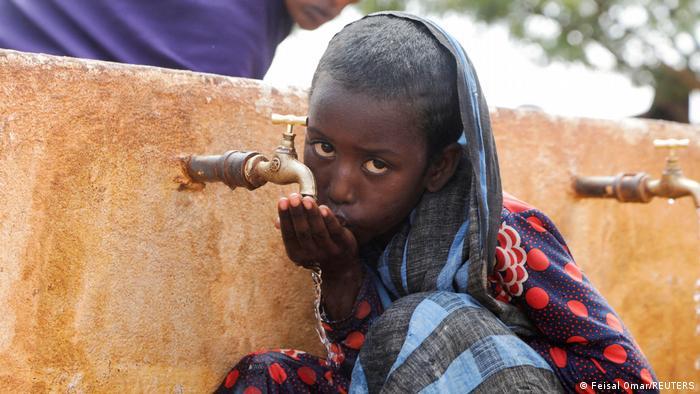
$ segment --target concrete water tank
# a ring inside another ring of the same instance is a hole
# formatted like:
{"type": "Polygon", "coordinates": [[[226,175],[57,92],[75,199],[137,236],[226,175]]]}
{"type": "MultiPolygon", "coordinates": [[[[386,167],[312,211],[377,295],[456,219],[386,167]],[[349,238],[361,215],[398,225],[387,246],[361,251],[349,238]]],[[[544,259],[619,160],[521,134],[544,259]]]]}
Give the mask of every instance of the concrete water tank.
{"type": "MultiPolygon", "coordinates": [[[[293,347],[322,354],[314,328],[310,276],[287,261],[274,224],[276,198],[293,187],[266,186],[253,192],[209,184],[203,191],[180,191],[174,179],[180,170],[175,158],[182,154],[218,154],[231,149],[254,149],[268,154],[276,145],[282,128],[269,122],[271,113],[306,113],[306,91],[276,88],[255,81],[186,72],[0,51],[0,387],[9,392],[69,391],[74,392],[208,392],[217,386],[227,371],[243,354],[260,348],[293,347]]],[[[657,177],[664,165],[664,153],[653,150],[653,138],[690,138],[690,147],[679,155],[686,176],[700,180],[700,128],[640,120],[606,121],[560,118],[533,111],[496,110],[492,113],[505,190],[545,211],[557,223],[579,265],[619,313],[650,360],[661,380],[700,381],[700,373],[693,364],[700,355],[693,291],[700,274],[699,230],[691,200],[681,199],[672,205],[656,200],[648,204],[623,204],[607,200],[576,199],[571,188],[572,175],[610,175],[626,171],[645,171],[657,177]]]]}

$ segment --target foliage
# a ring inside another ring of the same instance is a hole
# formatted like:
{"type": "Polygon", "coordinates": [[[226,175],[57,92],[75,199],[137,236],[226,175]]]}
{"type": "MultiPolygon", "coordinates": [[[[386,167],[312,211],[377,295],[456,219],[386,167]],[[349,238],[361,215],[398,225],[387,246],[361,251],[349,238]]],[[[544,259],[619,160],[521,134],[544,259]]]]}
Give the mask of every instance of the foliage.
{"type": "Polygon", "coordinates": [[[514,37],[541,46],[545,61],[556,60],[581,63],[598,68],[618,70],[628,75],[638,84],[650,84],[657,87],[657,95],[687,97],[689,92],[700,87],[700,0],[526,0],[520,1],[498,0],[364,0],[359,5],[367,12],[389,9],[417,8],[420,12],[442,14],[449,12],[468,13],[477,20],[492,23],[506,23],[514,37]]]}

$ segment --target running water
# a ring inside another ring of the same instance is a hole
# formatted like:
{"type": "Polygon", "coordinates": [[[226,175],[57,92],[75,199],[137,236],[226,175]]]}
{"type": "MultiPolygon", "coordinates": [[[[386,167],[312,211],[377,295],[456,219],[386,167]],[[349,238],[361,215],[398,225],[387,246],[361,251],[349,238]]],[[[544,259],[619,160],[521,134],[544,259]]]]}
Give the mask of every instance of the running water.
{"type": "MultiPolygon", "coordinates": [[[[311,274],[313,282],[315,296],[314,303],[314,312],[316,320],[316,330],[320,340],[327,352],[327,362],[334,367],[339,367],[339,360],[338,356],[334,351],[331,343],[327,336],[326,330],[323,325],[323,321],[320,312],[322,289],[321,291],[322,279],[322,273],[320,267],[316,267],[312,270],[311,274]]],[[[699,358],[698,362],[700,362],[699,358]]]]}

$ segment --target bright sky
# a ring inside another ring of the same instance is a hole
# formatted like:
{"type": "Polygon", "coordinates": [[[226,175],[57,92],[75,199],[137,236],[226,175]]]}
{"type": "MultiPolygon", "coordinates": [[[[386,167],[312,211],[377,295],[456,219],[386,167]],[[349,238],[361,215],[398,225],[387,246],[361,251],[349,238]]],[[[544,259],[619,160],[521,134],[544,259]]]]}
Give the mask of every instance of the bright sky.
{"type": "MultiPolygon", "coordinates": [[[[545,66],[537,63],[537,49],[516,42],[509,38],[506,27],[474,23],[469,17],[452,15],[444,17],[431,17],[458,40],[466,50],[475,66],[488,102],[491,107],[517,108],[524,105],[541,107],[547,113],[570,116],[613,119],[633,116],[647,110],[653,97],[653,90],[648,87],[636,87],[625,77],[617,73],[591,70],[579,65],[555,63],[545,66]]],[[[355,8],[347,7],[336,19],[313,31],[295,30],[278,48],[274,61],[264,80],[278,86],[290,85],[308,87],[317,64],[332,36],[346,25],[362,16],[355,8]]],[[[695,93],[691,99],[691,123],[700,123],[700,94],[695,93]]]]}

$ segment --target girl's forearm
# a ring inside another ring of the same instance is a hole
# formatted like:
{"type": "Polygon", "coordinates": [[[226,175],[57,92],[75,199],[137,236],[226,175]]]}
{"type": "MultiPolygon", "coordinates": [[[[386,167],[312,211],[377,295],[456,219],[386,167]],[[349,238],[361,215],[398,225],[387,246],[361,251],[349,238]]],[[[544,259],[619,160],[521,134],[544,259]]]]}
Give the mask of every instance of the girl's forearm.
{"type": "Polygon", "coordinates": [[[364,271],[359,261],[348,265],[347,269],[337,273],[330,273],[322,272],[322,293],[323,305],[328,318],[332,320],[342,320],[351,314],[359,291],[364,279],[364,271]]]}

